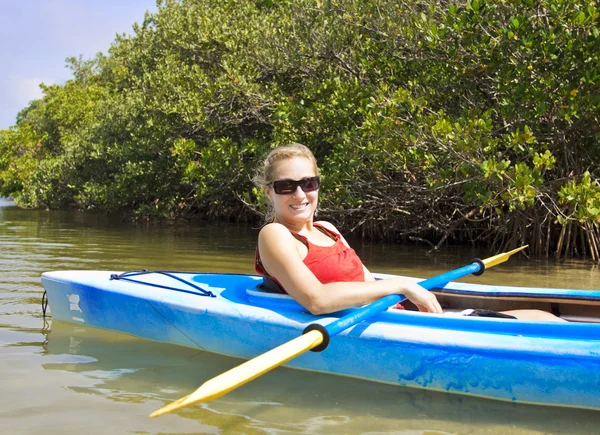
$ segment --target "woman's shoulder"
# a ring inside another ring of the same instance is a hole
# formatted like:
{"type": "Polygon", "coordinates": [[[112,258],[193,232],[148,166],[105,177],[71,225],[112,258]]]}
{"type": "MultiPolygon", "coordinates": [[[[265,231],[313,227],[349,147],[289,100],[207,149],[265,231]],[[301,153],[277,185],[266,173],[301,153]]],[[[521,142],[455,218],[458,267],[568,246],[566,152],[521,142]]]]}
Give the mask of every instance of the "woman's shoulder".
{"type": "Polygon", "coordinates": [[[259,233],[259,238],[270,238],[275,237],[279,238],[282,237],[291,236],[290,230],[283,225],[279,223],[273,223],[275,222],[264,225],[261,229],[259,233]]]}
{"type": "Polygon", "coordinates": [[[297,252],[296,237],[286,226],[278,223],[269,223],[260,230],[258,237],[257,253],[260,252],[259,256],[264,258],[265,257],[275,258],[279,261],[288,261],[293,253],[297,252]]]}

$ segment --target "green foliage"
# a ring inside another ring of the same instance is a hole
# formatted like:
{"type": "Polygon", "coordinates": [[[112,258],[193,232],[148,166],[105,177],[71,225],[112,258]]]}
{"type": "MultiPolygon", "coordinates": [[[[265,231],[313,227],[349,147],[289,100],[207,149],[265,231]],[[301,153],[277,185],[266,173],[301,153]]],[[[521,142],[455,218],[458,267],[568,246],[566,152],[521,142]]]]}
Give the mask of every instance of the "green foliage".
{"type": "Polygon", "coordinates": [[[582,223],[588,223],[596,226],[600,226],[600,183],[592,180],[590,172],[586,171],[580,181],[574,180],[570,180],[567,184],[562,186],[558,194],[560,203],[567,205],[571,214],[567,216],[558,216],[561,223],[569,219],[574,219],[582,223]]]}
{"type": "Polygon", "coordinates": [[[15,195],[21,205],[33,207],[74,207],[157,217],[200,216],[213,219],[256,219],[252,209],[263,200],[250,182],[254,169],[269,147],[297,140],[313,148],[323,170],[322,209],[342,226],[379,239],[476,240],[508,244],[536,239],[543,223],[550,237],[535,246],[540,252],[557,239],[561,229],[553,226],[556,218],[597,224],[600,149],[600,16],[594,2],[579,0],[456,1],[360,0],[316,1],[164,0],[154,15],[148,14],[132,36],[118,36],[107,55],[90,60],[68,59],[74,78],[62,86],[44,87],[45,96],[21,112],[16,126],[0,133],[0,194],[15,195]]]}

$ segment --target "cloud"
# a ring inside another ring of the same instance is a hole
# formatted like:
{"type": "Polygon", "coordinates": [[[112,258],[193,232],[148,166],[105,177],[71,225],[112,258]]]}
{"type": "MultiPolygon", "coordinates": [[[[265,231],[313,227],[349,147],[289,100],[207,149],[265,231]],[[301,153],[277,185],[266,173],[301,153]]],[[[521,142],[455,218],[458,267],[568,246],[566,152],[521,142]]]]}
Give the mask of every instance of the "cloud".
{"type": "Polygon", "coordinates": [[[13,79],[13,86],[11,86],[13,95],[13,99],[16,103],[20,103],[23,107],[33,100],[41,98],[43,96],[43,92],[40,87],[41,82],[47,85],[55,84],[52,79],[43,79],[39,77],[19,77],[13,79]]]}
{"type": "Polygon", "coordinates": [[[50,78],[19,76],[9,76],[0,82],[0,99],[2,102],[2,107],[0,113],[0,127],[14,124],[18,113],[29,105],[31,101],[38,99],[43,97],[43,92],[40,86],[41,82],[47,85],[55,84],[54,80],[50,78]]]}
{"type": "Polygon", "coordinates": [[[117,33],[132,33],[132,23],[143,21],[145,10],[156,11],[156,0],[103,0],[83,2],[79,0],[31,0],[25,1],[12,0],[2,4],[2,11],[0,15],[0,130],[13,125],[17,114],[33,100],[44,96],[38,84],[60,84],[71,78],[71,71],[65,67],[65,58],[82,55],[84,59],[91,59],[99,52],[107,52],[117,33]]]}

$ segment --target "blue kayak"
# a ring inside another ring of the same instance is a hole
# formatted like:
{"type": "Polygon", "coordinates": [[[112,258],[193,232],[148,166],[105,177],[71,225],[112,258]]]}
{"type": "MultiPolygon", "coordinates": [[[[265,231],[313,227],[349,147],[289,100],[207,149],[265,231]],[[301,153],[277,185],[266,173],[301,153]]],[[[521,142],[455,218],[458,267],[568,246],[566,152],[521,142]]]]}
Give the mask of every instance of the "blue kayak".
{"type": "MultiPolygon", "coordinates": [[[[288,362],[286,366],[404,386],[429,389],[509,401],[600,410],[600,291],[514,287],[468,284],[452,282],[434,291],[446,313],[438,315],[417,312],[407,300],[404,310],[390,308],[332,337],[329,345],[323,352],[308,352],[288,362]],[[569,322],[538,322],[499,318],[461,316],[456,313],[468,308],[500,311],[524,308],[535,308],[553,312],[569,322]]],[[[252,275],[180,272],[56,271],[44,273],[42,277],[53,319],[118,331],[153,340],[191,347],[229,356],[250,359],[299,336],[308,325],[315,323],[326,325],[355,310],[351,309],[322,316],[314,316],[287,295],[263,291],[263,277],[252,275]]],[[[386,279],[392,275],[375,274],[377,278],[386,279]]]]}

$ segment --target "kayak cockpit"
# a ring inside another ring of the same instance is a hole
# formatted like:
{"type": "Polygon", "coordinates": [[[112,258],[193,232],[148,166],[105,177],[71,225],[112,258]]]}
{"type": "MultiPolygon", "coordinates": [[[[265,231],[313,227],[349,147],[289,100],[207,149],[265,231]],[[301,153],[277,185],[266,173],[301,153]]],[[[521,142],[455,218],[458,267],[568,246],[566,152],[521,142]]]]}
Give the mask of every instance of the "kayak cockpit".
{"type": "Polygon", "coordinates": [[[433,291],[445,312],[457,312],[467,309],[484,309],[498,312],[516,310],[538,310],[545,311],[570,322],[600,323],[600,299],[590,291],[589,296],[583,295],[576,297],[559,297],[549,294],[468,294],[459,291],[445,290],[433,291]]]}
{"type": "MultiPolygon", "coordinates": [[[[433,289],[445,313],[457,313],[467,309],[482,310],[491,310],[497,312],[516,310],[539,310],[548,312],[569,322],[592,323],[600,323],[600,292],[587,290],[553,289],[544,289],[457,283],[448,283],[443,289],[433,289]]],[[[257,286],[245,289],[250,302],[257,305],[304,311],[306,310],[291,297],[278,291],[266,279],[257,286]]],[[[404,300],[402,304],[407,311],[419,311],[409,300],[404,300]]],[[[383,279],[391,276],[382,274],[383,279]]]]}

